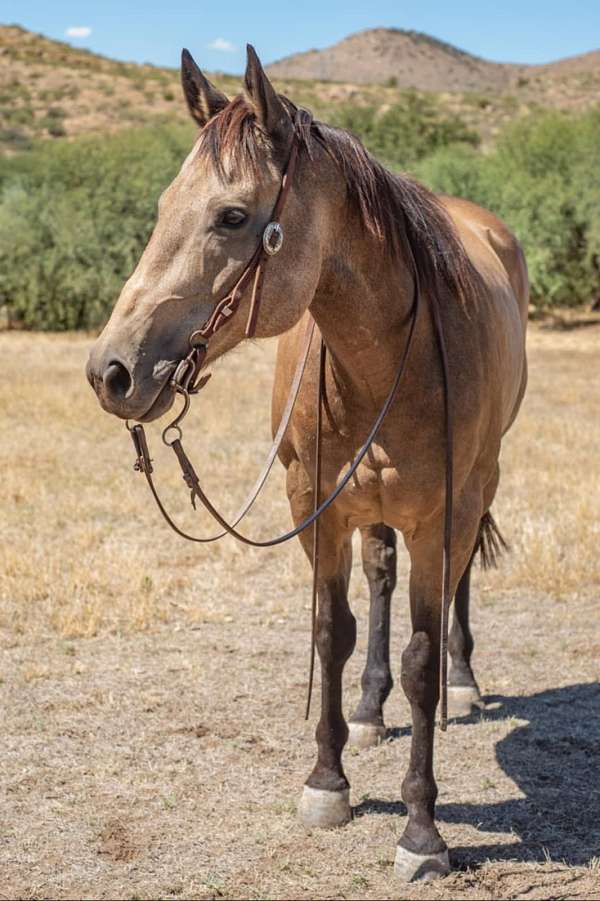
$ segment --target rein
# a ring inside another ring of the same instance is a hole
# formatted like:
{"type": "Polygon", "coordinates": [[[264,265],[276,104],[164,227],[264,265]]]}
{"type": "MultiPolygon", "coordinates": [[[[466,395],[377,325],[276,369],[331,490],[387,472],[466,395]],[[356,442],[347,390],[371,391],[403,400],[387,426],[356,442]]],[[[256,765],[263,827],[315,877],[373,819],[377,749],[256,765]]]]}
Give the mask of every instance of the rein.
{"type": "MultiPolygon", "coordinates": [[[[421,297],[417,267],[413,256],[414,295],[407,339],[391,389],[367,437],[346,473],[326,499],[321,500],[322,429],[322,411],[326,388],[326,345],[320,336],[314,483],[314,504],[312,513],[292,529],[267,540],[255,540],[238,531],[237,527],[254,504],[271,470],[291,418],[300,389],[315,331],[315,320],[309,315],[303,347],[281,420],[265,463],[250,492],[230,524],[218,511],[203,491],[197,474],[183,447],[181,422],[189,410],[191,395],[198,393],[211,376],[199,377],[210,339],[237,312],[245,288],[252,282],[250,308],[245,331],[246,338],[254,337],[260,309],[264,275],[269,258],[278,253],[283,243],[283,230],[279,220],[287,199],[297,163],[300,141],[300,127],[311,126],[312,116],[307,111],[299,109],[296,114],[291,149],[271,218],[263,232],[262,239],[251,259],[229,292],[217,302],[205,324],[189,336],[190,351],[178,364],[170,380],[170,386],[185,399],[182,410],[162,432],[162,441],[174,451],[195,510],[197,498],[223,530],[209,537],[193,536],[178,526],[167,511],[154,484],[152,462],[143,426],[127,424],[136,452],[135,470],[143,473],[159,510],[169,526],[184,539],[200,543],[214,542],[229,534],[244,544],[255,547],[273,547],[288,541],[314,524],[312,552],[313,572],[311,614],[311,643],[309,677],[305,718],[309,717],[314,675],[318,594],[319,532],[320,517],[334,502],[353,476],[372,445],[395,399],[402,380],[413,341],[421,297]]],[[[436,304],[432,303],[432,315],[443,375],[445,409],[446,473],[443,554],[443,596],[440,632],[440,659],[441,729],[445,732],[447,725],[447,666],[448,616],[450,603],[452,522],[453,426],[447,356],[440,313],[436,304]]]]}

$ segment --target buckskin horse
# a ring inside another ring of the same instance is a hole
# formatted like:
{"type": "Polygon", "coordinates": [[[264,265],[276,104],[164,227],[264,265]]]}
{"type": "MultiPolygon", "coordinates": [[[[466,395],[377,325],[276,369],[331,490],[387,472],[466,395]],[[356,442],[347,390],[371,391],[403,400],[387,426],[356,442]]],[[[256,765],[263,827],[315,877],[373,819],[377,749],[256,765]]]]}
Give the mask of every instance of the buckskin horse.
{"type": "MultiPolygon", "coordinates": [[[[413,724],[409,767],[401,789],[409,817],[397,848],[395,870],[402,879],[432,878],[449,870],[448,851],[433,819],[437,790],[433,769],[434,724],[441,689],[444,700],[444,618],[446,601],[455,600],[449,647],[451,662],[448,691],[452,711],[467,712],[481,701],[470,663],[473,644],[468,621],[470,569],[478,547],[492,557],[501,540],[489,511],[498,486],[500,441],[516,417],[526,386],[527,269],[518,241],[491,212],[464,200],[436,195],[407,177],[390,173],[348,132],[317,122],[274,89],[250,46],[243,94],[230,100],[206,79],[186,50],[182,57],[182,80],[188,107],[200,130],[192,151],[160,198],[157,225],[90,356],[87,375],[104,409],[124,419],[150,422],[169,410],[180,385],[173,372],[190,361],[195,374],[247,338],[279,337],[272,405],[273,429],[288,417],[277,453],[287,471],[288,502],[303,546],[316,568],[313,521],[326,494],[330,501],[320,510],[315,639],[321,667],[321,715],[316,731],[317,761],[304,787],[298,814],[310,826],[336,826],[350,820],[349,785],[341,761],[347,738],[361,746],[377,743],[385,733],[382,708],[392,686],[389,656],[390,599],[395,583],[395,529],[402,533],[411,562],[409,591],[412,635],[401,659],[401,683],[410,704],[413,724]],[[363,564],[370,588],[369,645],[360,703],[348,727],[342,711],[342,673],[355,645],[356,625],[347,598],[354,530],[361,533],[363,564]],[[297,396],[291,415],[286,401],[296,382],[297,396]],[[303,353],[305,366],[299,389],[296,376],[303,353]]],[[[194,471],[184,467],[186,478],[196,488],[194,471]]]]}

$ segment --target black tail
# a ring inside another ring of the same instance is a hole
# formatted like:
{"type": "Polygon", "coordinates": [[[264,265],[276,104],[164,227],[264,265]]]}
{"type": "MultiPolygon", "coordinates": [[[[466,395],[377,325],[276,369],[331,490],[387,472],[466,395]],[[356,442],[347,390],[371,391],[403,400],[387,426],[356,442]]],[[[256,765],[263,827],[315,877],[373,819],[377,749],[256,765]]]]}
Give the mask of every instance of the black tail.
{"type": "Polygon", "coordinates": [[[492,567],[497,567],[498,559],[504,552],[509,550],[509,546],[503,537],[489,509],[481,519],[479,535],[477,541],[475,549],[475,554],[480,553],[480,560],[483,569],[488,569],[492,567]]]}

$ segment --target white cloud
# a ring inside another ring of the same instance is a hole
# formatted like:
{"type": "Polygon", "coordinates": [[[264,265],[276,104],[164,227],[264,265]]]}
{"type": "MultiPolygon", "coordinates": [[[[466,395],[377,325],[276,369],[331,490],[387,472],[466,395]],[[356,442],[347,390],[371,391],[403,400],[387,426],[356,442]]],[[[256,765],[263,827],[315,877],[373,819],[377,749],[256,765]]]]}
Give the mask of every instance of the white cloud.
{"type": "Polygon", "coordinates": [[[221,37],[217,37],[216,39],[211,42],[207,45],[207,49],[223,52],[235,52],[236,48],[233,43],[221,37]]]}
{"type": "Polygon", "coordinates": [[[89,37],[91,35],[92,31],[91,27],[85,26],[72,26],[66,29],[65,34],[67,37],[76,38],[80,39],[89,37]]]}

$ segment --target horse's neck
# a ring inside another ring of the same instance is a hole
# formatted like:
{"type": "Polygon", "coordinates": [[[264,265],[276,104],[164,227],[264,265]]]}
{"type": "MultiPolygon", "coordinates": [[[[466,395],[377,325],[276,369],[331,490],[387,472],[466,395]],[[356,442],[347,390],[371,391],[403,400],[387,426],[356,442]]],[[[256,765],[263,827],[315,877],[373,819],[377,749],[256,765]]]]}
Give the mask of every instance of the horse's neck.
{"type": "Polygon", "coordinates": [[[352,240],[345,242],[344,250],[328,260],[311,307],[311,312],[317,323],[339,377],[355,392],[367,392],[370,400],[386,394],[393,379],[408,331],[413,298],[413,278],[406,263],[386,252],[381,242],[361,232],[352,240]]]}

